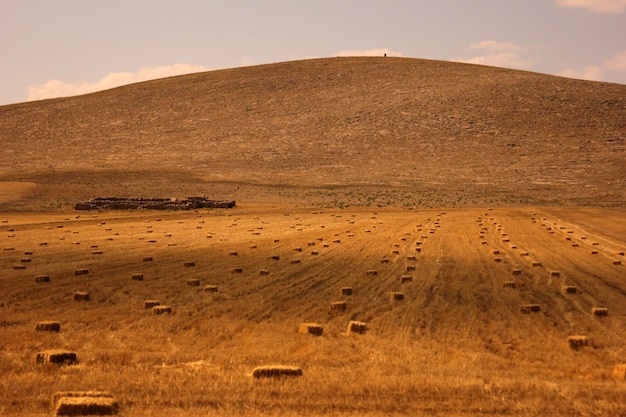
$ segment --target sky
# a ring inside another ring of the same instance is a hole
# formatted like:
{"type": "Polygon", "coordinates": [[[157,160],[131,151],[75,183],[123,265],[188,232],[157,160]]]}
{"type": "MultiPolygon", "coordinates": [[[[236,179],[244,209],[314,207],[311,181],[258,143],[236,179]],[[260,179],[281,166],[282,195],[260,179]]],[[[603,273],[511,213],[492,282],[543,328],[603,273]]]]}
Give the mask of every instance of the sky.
{"type": "Polygon", "coordinates": [[[0,0],[0,105],[87,93],[141,81],[188,73],[313,58],[382,55],[454,61],[496,66],[589,80],[626,84],[626,0],[130,0],[0,0]]]}

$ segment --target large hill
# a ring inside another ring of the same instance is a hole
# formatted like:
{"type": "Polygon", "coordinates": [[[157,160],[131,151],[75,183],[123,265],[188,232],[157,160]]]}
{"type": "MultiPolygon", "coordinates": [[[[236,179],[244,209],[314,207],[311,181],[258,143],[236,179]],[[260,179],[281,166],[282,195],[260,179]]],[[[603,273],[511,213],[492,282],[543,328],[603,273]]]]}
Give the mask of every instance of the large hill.
{"type": "Polygon", "coordinates": [[[41,101],[0,107],[0,141],[4,155],[0,163],[0,180],[16,191],[0,199],[0,209],[49,209],[72,204],[78,200],[103,195],[136,196],[179,196],[205,194],[214,197],[258,202],[281,199],[313,205],[332,206],[356,205],[420,207],[549,204],[622,206],[626,200],[626,85],[582,81],[507,69],[419,59],[369,58],[316,59],[207,72],[146,82],[82,96],[41,101]]]}

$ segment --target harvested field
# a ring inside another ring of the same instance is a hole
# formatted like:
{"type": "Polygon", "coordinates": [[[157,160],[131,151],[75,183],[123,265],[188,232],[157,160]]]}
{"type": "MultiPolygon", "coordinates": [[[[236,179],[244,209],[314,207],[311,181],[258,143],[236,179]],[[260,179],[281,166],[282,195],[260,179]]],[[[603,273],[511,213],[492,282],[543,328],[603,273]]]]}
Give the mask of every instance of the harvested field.
{"type": "MultiPolygon", "coordinates": [[[[410,414],[424,410],[424,404],[441,404],[437,391],[444,391],[450,408],[453,400],[497,411],[503,403],[482,392],[485,378],[516,400],[545,412],[556,403],[562,408],[589,392],[611,405],[595,415],[611,415],[626,391],[624,384],[609,385],[614,367],[626,353],[623,341],[626,335],[626,289],[621,269],[610,264],[615,253],[626,249],[625,242],[568,222],[568,228],[588,237],[580,245],[595,245],[597,256],[561,243],[560,230],[550,235],[532,216],[552,218],[548,209],[445,210],[436,233],[421,242],[424,252],[412,262],[417,275],[406,275],[406,263],[420,238],[416,224],[428,228],[437,218],[435,211],[379,211],[374,221],[372,212],[289,211],[290,217],[278,210],[239,210],[235,228],[231,217],[215,210],[196,213],[99,214],[82,219],[67,215],[7,215],[6,227],[16,231],[1,259],[4,351],[0,364],[6,382],[0,397],[14,396],[16,403],[2,405],[4,414],[47,415],[48,409],[30,398],[86,386],[111,388],[124,414],[141,415],[141,410],[165,409],[175,413],[174,396],[187,407],[207,411],[206,396],[233,415],[252,404],[247,399],[249,372],[260,363],[298,363],[306,366],[306,378],[294,380],[295,385],[276,387],[296,411],[301,401],[316,410],[329,399],[343,410],[350,410],[354,390],[366,389],[392,399],[410,414]],[[53,373],[34,366],[32,358],[39,352],[60,347],[60,341],[80,354],[81,363],[64,383],[53,373]],[[502,242],[494,225],[480,226],[474,221],[479,214],[503,224],[516,247],[532,249],[532,257],[519,257],[519,251],[502,242]],[[320,239],[328,241],[348,235],[346,230],[355,235],[340,245],[320,246],[317,258],[292,249],[320,239]],[[172,236],[149,247],[153,262],[143,262],[147,243],[136,238],[148,220],[153,234],[172,236]],[[201,361],[209,363],[192,372],[154,371],[156,366],[201,361]],[[27,276],[11,266],[42,239],[49,245],[32,253],[27,276]],[[63,332],[33,332],[34,325],[49,316],[63,323],[63,332]],[[73,302],[71,296],[78,288],[93,295],[89,302],[73,302]],[[593,349],[582,342],[564,342],[573,334],[583,334],[593,341],[593,349]],[[85,243],[77,246],[61,238],[76,232],[85,243]],[[44,274],[55,277],[43,286],[30,277],[44,274]],[[263,235],[239,232],[262,224],[263,235]],[[567,393],[551,393],[550,384],[567,387],[567,393]],[[206,230],[195,228],[201,220],[215,238],[206,240],[206,230]],[[183,259],[197,259],[195,268],[183,268],[183,259]],[[513,265],[524,272],[509,282],[513,265]],[[474,238],[481,227],[488,246],[474,238]],[[130,279],[139,268],[145,279],[140,282],[130,279]],[[546,268],[530,268],[534,259],[541,259],[546,268]],[[103,254],[92,258],[91,246],[96,244],[103,254]],[[493,263],[493,250],[498,250],[502,263],[493,263]],[[24,375],[36,376],[37,383],[25,383],[24,375]],[[90,270],[88,275],[74,275],[81,267],[90,270]],[[318,337],[295,337],[296,330],[318,337]],[[419,392],[415,398],[404,395],[407,389],[419,392]],[[202,287],[187,286],[201,277],[202,287]],[[17,398],[7,388],[26,393],[17,398]],[[603,318],[598,306],[612,313],[603,318]],[[388,258],[391,247],[401,254],[388,258]],[[583,289],[572,295],[565,287],[583,289]],[[560,277],[552,277],[548,271],[560,271],[560,277]],[[302,401],[298,389],[309,393],[302,401]],[[161,389],[158,398],[148,394],[161,389]],[[398,247],[398,235],[406,238],[398,247]],[[540,398],[536,387],[544,387],[540,398]]],[[[386,414],[393,406],[381,397],[363,396],[367,409],[386,414]]],[[[254,388],[264,395],[272,388],[262,384],[254,388]]],[[[253,406],[268,411],[272,401],[253,406]]]]}

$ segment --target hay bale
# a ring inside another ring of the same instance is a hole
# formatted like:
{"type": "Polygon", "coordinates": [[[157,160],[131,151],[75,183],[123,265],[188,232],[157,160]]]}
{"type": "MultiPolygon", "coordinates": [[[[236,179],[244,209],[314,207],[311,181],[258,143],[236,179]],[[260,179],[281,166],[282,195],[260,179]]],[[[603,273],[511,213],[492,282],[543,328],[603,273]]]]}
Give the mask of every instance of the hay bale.
{"type": "Polygon", "coordinates": [[[390,292],[390,300],[393,301],[400,301],[404,300],[404,294],[400,292],[390,292]]]}
{"type": "Polygon", "coordinates": [[[293,377],[298,377],[303,375],[302,369],[296,366],[274,365],[267,366],[261,366],[254,369],[252,373],[253,378],[257,379],[264,378],[270,378],[293,377]]]}
{"type": "Polygon", "coordinates": [[[135,274],[131,274],[131,280],[139,281],[143,281],[144,279],[144,277],[142,273],[133,273],[135,274]]]}
{"type": "Polygon", "coordinates": [[[200,285],[200,279],[188,279],[186,283],[187,283],[188,286],[191,286],[196,287],[200,285]]]}
{"type": "Polygon", "coordinates": [[[540,306],[537,304],[524,304],[526,305],[521,305],[520,308],[521,312],[525,314],[529,314],[532,312],[540,312],[541,310],[540,306]]]}
{"type": "Polygon", "coordinates": [[[302,334],[310,334],[316,336],[321,336],[323,332],[323,326],[319,324],[315,323],[301,323],[299,327],[299,333],[302,334]]]}
{"type": "Polygon", "coordinates": [[[542,267],[542,263],[537,261],[533,261],[531,265],[533,266],[531,267],[542,267]]]}
{"type": "Polygon", "coordinates": [[[19,261],[22,263],[30,263],[31,261],[31,259],[29,258],[23,258],[19,261]]]}
{"type": "Polygon", "coordinates": [[[603,307],[593,307],[591,311],[592,313],[592,315],[599,317],[604,317],[608,316],[608,309],[603,307]]]}
{"type": "Polygon", "coordinates": [[[238,256],[238,252],[234,251],[230,252],[229,251],[229,256],[238,256]]]}
{"type": "Polygon", "coordinates": [[[73,293],[73,298],[76,301],[88,301],[90,300],[90,296],[89,292],[85,291],[78,291],[73,293]]]}
{"type": "Polygon", "coordinates": [[[311,254],[312,256],[316,256],[319,255],[319,251],[312,251],[311,254]]]}
{"type": "Polygon", "coordinates": [[[349,296],[353,294],[353,288],[351,287],[342,287],[340,290],[340,294],[343,295],[349,296]]]}
{"type": "Polygon", "coordinates": [[[500,253],[500,251],[498,250],[493,250],[492,253],[494,255],[499,255],[500,253]]]}
{"type": "Polygon", "coordinates": [[[39,331],[56,332],[60,332],[61,325],[60,322],[56,321],[42,321],[38,323],[37,323],[34,330],[39,331]]]}
{"type": "Polygon", "coordinates": [[[237,267],[239,268],[233,268],[231,271],[231,273],[235,273],[240,274],[238,273],[243,273],[243,268],[237,267]]]}
{"type": "Polygon", "coordinates": [[[422,248],[421,247],[417,247],[416,249],[415,247],[415,251],[416,253],[420,253],[422,252],[422,248]]]}
{"type": "Polygon", "coordinates": [[[279,261],[280,260],[280,256],[276,255],[269,257],[270,261],[271,260],[279,261]]]}
{"type": "Polygon", "coordinates": [[[381,259],[380,263],[383,264],[389,264],[390,262],[390,260],[388,259],[381,259]]]}
{"type": "Polygon", "coordinates": [[[522,274],[522,270],[520,269],[513,269],[512,271],[512,275],[514,276],[518,276],[522,274]]]}
{"type": "Polygon", "coordinates": [[[36,354],[36,364],[53,364],[61,366],[64,365],[74,365],[78,363],[77,356],[75,352],[68,351],[64,350],[46,350],[36,354]]]}
{"type": "Polygon", "coordinates": [[[144,307],[145,309],[149,309],[160,305],[160,301],[158,300],[145,300],[144,303],[144,307]]]}
{"type": "Polygon", "coordinates": [[[366,276],[377,276],[378,274],[379,273],[375,270],[369,270],[367,271],[366,272],[366,276]]]}
{"type": "Polygon", "coordinates": [[[558,271],[551,271],[550,274],[551,277],[560,277],[560,272],[558,271]]]}
{"type": "Polygon", "coordinates": [[[345,301],[337,301],[335,302],[331,302],[330,306],[330,310],[333,311],[345,311],[347,307],[347,305],[345,301]]]}
{"type": "Polygon", "coordinates": [[[153,306],[152,309],[154,315],[169,314],[171,314],[172,310],[170,306],[162,305],[156,305],[158,306],[153,306]]]}
{"type": "Polygon", "coordinates": [[[365,322],[355,321],[349,321],[347,329],[347,334],[349,335],[353,333],[360,334],[365,334],[367,330],[367,326],[365,322]]]}
{"type": "Polygon", "coordinates": [[[561,287],[561,291],[564,295],[571,294],[576,294],[577,292],[577,288],[576,286],[564,285],[561,287]]]}
{"type": "Polygon", "coordinates": [[[626,380],[626,364],[618,364],[614,366],[613,373],[612,372],[613,377],[618,379],[619,380],[626,380]]]}
{"type": "Polygon", "coordinates": [[[195,267],[195,262],[191,261],[186,261],[188,262],[184,262],[184,267],[195,267]]]}
{"type": "Polygon", "coordinates": [[[218,286],[216,285],[207,285],[204,287],[204,291],[207,292],[218,292],[218,286]]]}
{"type": "MultiPolygon", "coordinates": [[[[415,261],[417,260],[416,256],[408,256],[406,257],[407,261],[415,261]]],[[[418,249],[420,248],[416,248],[416,250],[418,249]]]]}
{"type": "Polygon", "coordinates": [[[264,276],[266,276],[270,274],[270,271],[266,269],[260,269],[259,271],[259,275],[264,276]]]}
{"type": "Polygon", "coordinates": [[[153,257],[143,257],[143,262],[151,262],[153,261],[153,257]]]}
{"type": "Polygon", "coordinates": [[[297,259],[299,260],[292,260],[291,259],[290,264],[301,264],[301,260],[297,259]]]}
{"type": "Polygon", "coordinates": [[[92,391],[67,391],[54,393],[52,402],[55,415],[60,416],[97,415],[110,415],[117,414],[119,410],[119,405],[116,399],[108,392],[92,391]]]}
{"type": "Polygon", "coordinates": [[[494,262],[498,263],[502,262],[502,259],[500,258],[494,258],[494,262]]]}
{"type": "Polygon", "coordinates": [[[410,275],[401,275],[401,283],[413,282],[413,277],[410,275]]]}
{"type": "Polygon", "coordinates": [[[90,270],[82,268],[84,269],[77,269],[74,271],[74,275],[76,276],[85,275],[89,274],[89,271],[90,270]]]}
{"type": "Polygon", "coordinates": [[[578,350],[589,345],[589,341],[587,336],[576,335],[574,336],[569,336],[567,339],[568,344],[570,348],[574,350],[578,350]]]}
{"type": "Polygon", "coordinates": [[[393,254],[395,255],[399,255],[399,250],[393,250],[392,253],[393,254]]]}
{"type": "Polygon", "coordinates": [[[295,252],[302,252],[302,248],[301,247],[297,247],[292,250],[295,252]]]}
{"type": "Polygon", "coordinates": [[[507,281],[503,282],[503,288],[511,288],[515,289],[516,287],[516,282],[512,281],[507,281]]]}
{"type": "Polygon", "coordinates": [[[39,275],[35,277],[35,282],[38,283],[45,283],[50,282],[50,277],[47,275],[39,275]]]}
{"type": "Polygon", "coordinates": [[[22,270],[26,269],[26,266],[22,264],[16,264],[18,265],[14,265],[13,268],[15,270],[22,270]]]}
{"type": "Polygon", "coordinates": [[[614,265],[622,265],[622,264],[621,260],[615,260],[611,263],[614,265]]]}

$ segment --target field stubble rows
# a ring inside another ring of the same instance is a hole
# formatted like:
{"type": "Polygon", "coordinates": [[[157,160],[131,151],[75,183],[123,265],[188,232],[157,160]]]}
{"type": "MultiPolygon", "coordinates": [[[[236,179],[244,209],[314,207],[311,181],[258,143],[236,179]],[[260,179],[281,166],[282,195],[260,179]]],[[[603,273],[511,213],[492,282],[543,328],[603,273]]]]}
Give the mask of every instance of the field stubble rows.
{"type": "Polygon", "coordinates": [[[288,415],[351,414],[536,415],[624,414],[625,383],[610,378],[614,364],[626,362],[626,285],[623,266],[624,237],[597,232],[621,214],[604,217],[602,227],[590,228],[580,217],[568,218],[563,211],[520,209],[375,212],[356,211],[276,212],[235,209],[182,213],[123,213],[22,215],[7,214],[0,225],[1,321],[3,340],[0,368],[4,376],[0,389],[0,414],[45,415],[55,390],[108,389],[119,398],[123,415],[136,416],[157,412],[172,415],[243,414],[288,415]],[[255,366],[276,363],[302,366],[305,377],[286,381],[254,381],[250,375],[255,366]],[[35,365],[34,356],[39,351],[60,348],[77,352],[79,365],[63,367],[35,365]],[[153,298],[172,308],[172,314],[155,316],[143,303],[153,298]],[[320,337],[298,334],[299,325],[306,322],[321,323],[324,332],[320,337]],[[58,320],[62,326],[59,333],[35,332],[35,325],[42,320],[58,320]],[[568,348],[567,337],[585,334],[591,343],[579,351],[568,348]],[[368,323],[364,335],[345,335],[350,319],[368,323]],[[539,313],[523,314],[519,307],[525,304],[539,304],[539,313]],[[73,301],[75,291],[89,291],[90,301],[73,301]],[[607,307],[608,317],[594,317],[592,307],[607,307]],[[330,304],[344,300],[346,310],[331,310],[330,304]],[[34,282],[39,275],[50,276],[50,283],[34,282]],[[341,287],[352,287],[353,295],[341,295],[341,287]],[[575,294],[564,293],[563,286],[575,287],[575,294]],[[402,301],[390,297],[391,292],[403,294],[402,301]],[[203,291],[206,285],[216,286],[217,292],[203,291]],[[189,280],[199,280],[200,286],[188,286],[189,280]],[[141,273],[143,281],[130,278],[141,273]]]}

